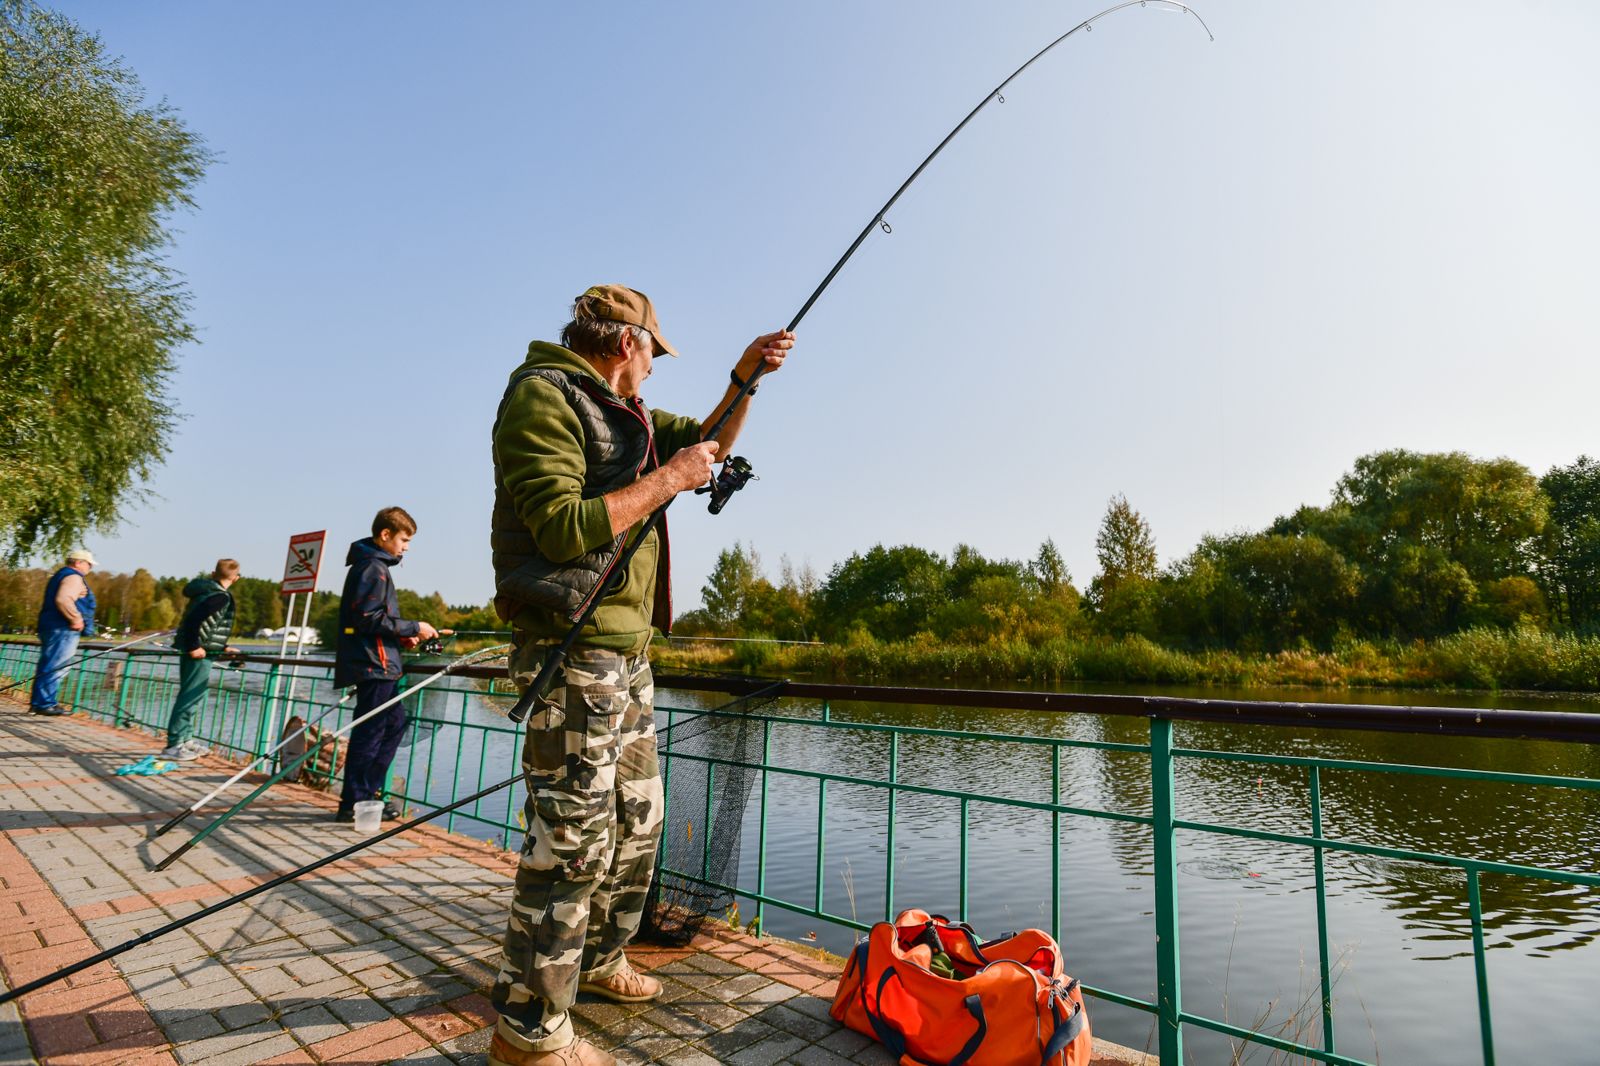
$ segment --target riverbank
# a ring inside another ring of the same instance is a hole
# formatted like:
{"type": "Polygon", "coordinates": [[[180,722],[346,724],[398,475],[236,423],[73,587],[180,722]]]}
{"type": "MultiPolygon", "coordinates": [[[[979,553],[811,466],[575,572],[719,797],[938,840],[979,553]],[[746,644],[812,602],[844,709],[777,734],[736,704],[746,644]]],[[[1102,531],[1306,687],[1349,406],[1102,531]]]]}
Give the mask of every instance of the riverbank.
{"type": "Polygon", "coordinates": [[[1531,629],[1474,629],[1426,643],[1346,641],[1331,651],[1293,651],[1255,654],[1235,651],[1189,652],[1162,647],[1142,637],[1056,638],[1036,644],[1018,641],[959,646],[922,638],[903,642],[859,641],[841,645],[801,646],[754,643],[725,644],[656,641],[651,660],[662,670],[709,670],[809,676],[817,679],[867,681],[1199,684],[1203,685],[1515,689],[1584,692],[1600,691],[1600,639],[1553,634],[1531,629]]]}

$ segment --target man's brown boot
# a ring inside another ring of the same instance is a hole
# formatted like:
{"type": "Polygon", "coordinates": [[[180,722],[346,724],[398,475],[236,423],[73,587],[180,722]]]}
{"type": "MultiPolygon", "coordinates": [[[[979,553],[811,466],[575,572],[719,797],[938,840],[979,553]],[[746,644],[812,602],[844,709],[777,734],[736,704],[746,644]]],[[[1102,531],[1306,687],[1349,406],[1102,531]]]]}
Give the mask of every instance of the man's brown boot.
{"type": "Polygon", "coordinates": [[[546,1051],[524,1051],[511,1046],[497,1032],[493,1037],[488,1054],[488,1066],[616,1066],[617,1060],[608,1052],[581,1038],[562,1048],[546,1051]]]}
{"type": "Polygon", "coordinates": [[[624,961],[622,969],[604,980],[579,982],[579,991],[592,993],[616,1002],[629,1003],[644,1002],[656,999],[662,992],[662,983],[654,978],[634,970],[628,962],[624,961]]]}

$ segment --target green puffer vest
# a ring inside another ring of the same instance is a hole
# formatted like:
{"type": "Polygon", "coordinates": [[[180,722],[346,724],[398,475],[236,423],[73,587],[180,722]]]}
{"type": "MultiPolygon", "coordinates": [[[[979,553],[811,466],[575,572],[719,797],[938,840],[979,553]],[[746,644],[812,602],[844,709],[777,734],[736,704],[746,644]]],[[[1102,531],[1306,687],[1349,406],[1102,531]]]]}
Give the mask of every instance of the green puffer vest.
{"type": "Polygon", "coordinates": [[[173,643],[183,651],[195,647],[203,648],[209,657],[220,655],[231,636],[236,612],[236,605],[231,593],[212,577],[202,577],[190,581],[182,592],[190,601],[173,643]],[[225,607],[195,625],[193,619],[201,604],[217,594],[226,598],[225,607]]]}
{"type": "MultiPolygon", "coordinates": [[[[575,622],[619,558],[626,534],[615,537],[610,543],[564,563],[553,562],[540,553],[534,538],[515,510],[497,461],[495,465],[495,497],[491,521],[491,551],[496,583],[495,608],[502,620],[511,621],[525,605],[558,611],[575,622]]],[[[555,386],[576,414],[583,431],[586,469],[582,497],[588,500],[629,485],[653,466],[653,428],[647,409],[634,410],[610,396],[583,375],[555,368],[535,367],[521,371],[511,379],[497,412],[494,433],[518,384],[535,376],[555,386]]]]}

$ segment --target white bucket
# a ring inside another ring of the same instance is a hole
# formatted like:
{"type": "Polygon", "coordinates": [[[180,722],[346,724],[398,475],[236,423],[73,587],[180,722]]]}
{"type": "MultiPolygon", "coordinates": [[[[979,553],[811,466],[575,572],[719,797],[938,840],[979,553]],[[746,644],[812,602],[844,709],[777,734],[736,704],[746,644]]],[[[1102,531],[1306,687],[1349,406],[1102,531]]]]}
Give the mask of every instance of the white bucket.
{"type": "Polygon", "coordinates": [[[358,832],[373,833],[380,830],[384,803],[379,800],[357,802],[354,806],[354,827],[358,832]]]}

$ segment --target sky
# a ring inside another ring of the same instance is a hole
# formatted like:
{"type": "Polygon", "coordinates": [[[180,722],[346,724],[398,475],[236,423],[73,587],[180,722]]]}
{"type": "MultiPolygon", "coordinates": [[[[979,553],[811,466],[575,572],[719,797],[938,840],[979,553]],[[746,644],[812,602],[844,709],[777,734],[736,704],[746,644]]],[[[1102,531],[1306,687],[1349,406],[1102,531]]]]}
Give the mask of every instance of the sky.
{"type": "MultiPolygon", "coordinates": [[[[736,542],[819,573],[880,541],[1025,559],[1052,537],[1081,587],[1096,573],[1093,539],[1109,498],[1120,492],[1149,520],[1164,564],[1188,553],[1203,534],[1258,528],[1302,504],[1321,504],[1357,456],[1389,447],[1513,457],[1538,473],[1600,449],[1593,411],[1600,370],[1600,6],[1581,0],[1282,3],[1198,0],[1215,42],[1188,16],[1133,6],[1073,37],[1017,80],[921,176],[806,316],[790,364],[764,382],[737,448],[761,475],[716,517],[690,496],[670,510],[677,606],[691,608],[718,552],[736,542]]],[[[490,420],[530,339],[555,339],[576,295],[594,283],[625,283],[649,294],[681,359],[661,359],[643,394],[654,407],[703,417],[749,339],[785,324],[891,192],[961,117],[1025,58],[1102,5],[1072,2],[556,3],[241,3],[74,0],[55,7],[95,32],[219,157],[175,227],[170,262],[186,276],[199,343],[182,348],[171,391],[185,417],[144,503],[91,545],[104,569],[191,574],[230,554],[253,576],[278,576],[290,533],[329,530],[323,588],[338,588],[343,551],[382,505],[404,505],[421,526],[398,581],[461,605],[489,600],[490,420]]]]}

